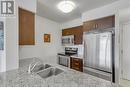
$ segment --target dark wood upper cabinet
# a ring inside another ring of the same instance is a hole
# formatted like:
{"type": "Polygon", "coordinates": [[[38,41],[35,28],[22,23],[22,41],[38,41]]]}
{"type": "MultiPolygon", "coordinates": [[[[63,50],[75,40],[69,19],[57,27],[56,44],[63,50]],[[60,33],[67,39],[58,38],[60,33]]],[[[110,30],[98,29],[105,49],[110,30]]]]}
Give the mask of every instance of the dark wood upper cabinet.
{"type": "Polygon", "coordinates": [[[93,20],[85,22],[84,21],[83,27],[83,31],[87,32],[88,31],[95,29],[105,29],[115,27],[115,16],[108,16],[110,17],[106,17],[99,19],[93,20]]]}
{"type": "Polygon", "coordinates": [[[103,29],[115,27],[115,16],[111,16],[107,17],[97,20],[97,28],[99,29],[103,29]]]}
{"type": "Polygon", "coordinates": [[[19,8],[19,45],[35,45],[35,14],[29,11],[19,8]]]}
{"type": "Polygon", "coordinates": [[[74,27],[65,29],[62,30],[62,36],[74,35],[74,44],[77,45],[82,44],[83,34],[83,26],[76,26],[78,27],[74,27]]]}
{"type": "Polygon", "coordinates": [[[92,20],[93,21],[84,22],[83,27],[83,31],[89,31],[93,29],[96,29],[96,21],[92,20]]]}

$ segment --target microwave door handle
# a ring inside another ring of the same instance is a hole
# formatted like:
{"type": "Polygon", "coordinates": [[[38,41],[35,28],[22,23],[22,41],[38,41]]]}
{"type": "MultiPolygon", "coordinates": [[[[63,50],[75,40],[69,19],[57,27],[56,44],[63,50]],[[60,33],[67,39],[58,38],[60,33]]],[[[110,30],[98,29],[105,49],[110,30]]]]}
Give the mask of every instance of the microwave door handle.
{"type": "Polygon", "coordinates": [[[70,40],[70,43],[72,43],[72,37],[70,40]]]}
{"type": "Polygon", "coordinates": [[[70,42],[70,40],[72,39],[68,38],[68,42],[70,42]]]}
{"type": "Polygon", "coordinates": [[[74,42],[74,38],[70,39],[72,40],[72,45],[74,42]]]}
{"type": "Polygon", "coordinates": [[[71,41],[71,39],[69,37],[68,40],[69,44],[71,41]]]}
{"type": "Polygon", "coordinates": [[[72,37],[71,41],[73,45],[74,42],[74,39],[72,37]]]}

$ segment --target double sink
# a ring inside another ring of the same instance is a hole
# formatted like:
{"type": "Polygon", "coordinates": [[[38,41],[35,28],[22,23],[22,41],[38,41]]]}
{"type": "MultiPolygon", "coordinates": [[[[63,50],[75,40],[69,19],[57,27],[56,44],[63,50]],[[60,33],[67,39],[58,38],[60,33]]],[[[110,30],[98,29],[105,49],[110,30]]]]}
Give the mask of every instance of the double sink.
{"type": "Polygon", "coordinates": [[[63,72],[63,70],[52,66],[48,64],[41,64],[39,65],[38,65],[34,68],[32,72],[33,72],[37,74],[41,77],[43,78],[47,78],[55,75],[55,76],[63,72]]]}

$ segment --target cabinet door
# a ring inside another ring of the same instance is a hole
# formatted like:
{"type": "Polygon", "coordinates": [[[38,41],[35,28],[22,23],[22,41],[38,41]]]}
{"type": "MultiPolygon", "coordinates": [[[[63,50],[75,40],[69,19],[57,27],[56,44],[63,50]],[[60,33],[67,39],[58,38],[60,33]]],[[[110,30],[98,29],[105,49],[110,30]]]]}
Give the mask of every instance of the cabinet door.
{"type": "Polygon", "coordinates": [[[88,31],[95,29],[96,29],[96,21],[93,20],[93,21],[84,22],[83,29],[83,31],[87,32],[88,31]]]}
{"type": "Polygon", "coordinates": [[[75,37],[74,43],[76,44],[74,45],[82,44],[83,38],[83,32],[82,28],[84,27],[80,26],[78,28],[77,26],[74,30],[73,28],[73,33],[75,37]]]}
{"type": "Polygon", "coordinates": [[[96,28],[101,29],[105,29],[115,27],[115,16],[111,16],[107,17],[97,20],[97,25],[98,27],[96,28]]]}
{"type": "Polygon", "coordinates": [[[74,35],[73,34],[73,30],[71,29],[63,29],[62,32],[62,36],[74,35]]]}
{"type": "Polygon", "coordinates": [[[19,8],[19,45],[34,45],[35,43],[35,14],[26,10],[19,8]]]}

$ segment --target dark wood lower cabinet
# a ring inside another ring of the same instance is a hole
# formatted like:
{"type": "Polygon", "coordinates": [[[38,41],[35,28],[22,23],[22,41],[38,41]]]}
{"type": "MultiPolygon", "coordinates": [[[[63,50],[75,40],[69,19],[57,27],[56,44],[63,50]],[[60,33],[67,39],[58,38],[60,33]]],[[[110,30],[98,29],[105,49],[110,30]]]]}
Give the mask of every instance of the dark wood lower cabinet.
{"type": "Polygon", "coordinates": [[[83,72],[83,60],[82,59],[74,58],[71,57],[70,62],[71,60],[70,64],[71,62],[70,67],[71,69],[75,69],[75,70],[83,72]]]}

